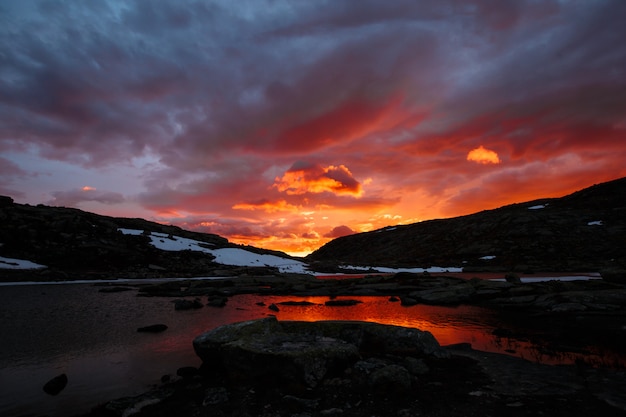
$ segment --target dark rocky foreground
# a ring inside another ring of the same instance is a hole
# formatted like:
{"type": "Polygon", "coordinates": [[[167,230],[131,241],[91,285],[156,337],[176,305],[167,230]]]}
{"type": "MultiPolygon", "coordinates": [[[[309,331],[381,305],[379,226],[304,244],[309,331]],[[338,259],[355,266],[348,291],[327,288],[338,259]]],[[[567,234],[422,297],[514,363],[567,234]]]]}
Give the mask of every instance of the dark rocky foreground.
{"type": "Polygon", "coordinates": [[[623,371],[594,369],[581,366],[545,366],[506,356],[473,351],[467,346],[441,347],[430,333],[414,329],[361,322],[340,321],[322,322],[282,322],[269,318],[223,326],[198,336],[194,341],[194,348],[203,361],[201,369],[183,368],[179,370],[180,379],[166,382],[141,396],[112,401],[93,410],[88,416],[397,416],[538,416],[581,416],[586,415],[621,416],[626,414],[626,376],[623,371]]]}
{"type": "MultiPolygon", "coordinates": [[[[587,416],[591,414],[606,416],[626,416],[626,372],[622,363],[610,369],[581,361],[573,365],[542,365],[510,356],[476,351],[465,345],[441,347],[430,333],[414,329],[361,322],[291,322],[269,318],[224,326],[198,336],[194,342],[195,351],[204,363],[200,369],[180,368],[176,378],[167,380],[141,396],[115,400],[97,407],[88,416],[345,416],[587,416]]],[[[547,342],[581,348],[607,337],[622,340],[618,348],[626,352],[626,289],[623,284],[604,280],[523,284],[511,276],[508,283],[402,273],[394,275],[342,280],[318,280],[307,276],[243,277],[233,280],[167,283],[141,286],[142,295],[193,298],[196,305],[228,308],[228,296],[244,293],[293,295],[295,303],[299,302],[298,295],[358,295],[377,295],[399,300],[409,309],[416,303],[445,304],[471,303],[497,309],[505,315],[534,324],[547,342]]]]}

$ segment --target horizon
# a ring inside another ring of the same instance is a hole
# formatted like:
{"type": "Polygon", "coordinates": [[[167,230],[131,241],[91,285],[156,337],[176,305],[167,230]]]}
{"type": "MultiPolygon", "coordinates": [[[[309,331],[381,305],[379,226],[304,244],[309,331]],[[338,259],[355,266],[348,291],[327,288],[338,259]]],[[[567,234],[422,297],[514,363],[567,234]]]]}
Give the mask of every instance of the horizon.
{"type": "MultiPolygon", "coordinates": [[[[539,197],[529,200],[523,201],[519,201],[486,210],[496,210],[514,204],[527,204],[548,199],[565,197],[571,194],[603,183],[595,183],[574,191],[565,195],[554,197],[539,197]]],[[[153,244],[159,248],[166,247],[173,244],[179,251],[181,246],[186,248],[188,239],[179,237],[173,242],[163,243],[158,240],[153,239],[153,244]]],[[[284,252],[288,255],[297,258],[303,258],[313,252],[309,252],[302,254],[284,252]]],[[[121,228],[120,231],[125,234],[136,234],[140,232],[139,230],[134,230],[121,228]]],[[[394,229],[401,224],[394,225],[388,225],[371,231],[381,230],[385,229],[390,230],[394,229]]],[[[547,203],[528,207],[529,210],[536,209],[543,209],[549,204],[547,203]]],[[[454,217],[441,218],[425,219],[415,223],[431,220],[442,220],[454,218],[459,216],[452,216],[454,217]]],[[[601,225],[603,221],[592,221],[587,223],[590,225],[601,225]]],[[[609,182],[626,179],[626,177],[620,177],[606,181],[609,182]]],[[[481,210],[475,212],[464,214],[467,215],[473,215],[485,210],[481,210]]],[[[278,250],[278,249],[265,248],[258,246],[254,246],[261,249],[278,250]]],[[[67,208],[63,206],[50,206],[48,207],[67,208]]],[[[12,259],[15,261],[21,261],[23,260],[12,259]]],[[[170,225],[166,223],[161,223],[159,224],[170,225]]],[[[193,250],[204,250],[203,248],[193,250]]],[[[24,261],[22,262],[30,263],[30,261],[24,261]]],[[[363,232],[354,232],[358,234],[363,232]]],[[[152,235],[156,235],[154,231],[152,235]]],[[[234,244],[238,242],[230,242],[234,244]]]]}
{"type": "Polygon", "coordinates": [[[456,217],[520,202],[560,197],[596,184],[626,176],[626,87],[626,2],[620,1],[434,1],[360,2],[357,9],[351,1],[291,2],[121,2],[115,0],[61,4],[34,0],[0,4],[0,47],[3,52],[0,81],[0,193],[21,204],[63,206],[115,217],[136,217],[189,230],[220,235],[232,242],[304,256],[336,237],[427,220],[456,217]]]}

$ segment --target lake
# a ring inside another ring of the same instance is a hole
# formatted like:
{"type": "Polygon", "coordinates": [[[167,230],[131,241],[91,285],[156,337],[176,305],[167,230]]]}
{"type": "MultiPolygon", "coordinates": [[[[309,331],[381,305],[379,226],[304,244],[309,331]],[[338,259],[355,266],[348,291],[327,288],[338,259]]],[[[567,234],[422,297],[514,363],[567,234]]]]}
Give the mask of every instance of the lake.
{"type": "MultiPolygon", "coordinates": [[[[178,368],[184,366],[199,366],[200,362],[193,351],[192,340],[201,333],[223,324],[275,315],[280,320],[360,320],[412,327],[430,331],[442,345],[458,343],[471,343],[474,349],[515,355],[534,361],[553,364],[574,362],[582,353],[548,350],[527,340],[496,336],[493,331],[505,325],[498,312],[475,306],[442,307],[421,305],[406,308],[384,297],[349,297],[363,302],[349,307],[332,307],[323,305],[329,297],[309,297],[240,295],[231,297],[225,308],[205,307],[197,310],[175,311],[171,297],[138,297],[136,290],[112,293],[98,292],[102,287],[85,283],[52,285],[0,285],[0,331],[2,338],[0,345],[0,416],[38,415],[63,416],[86,412],[98,404],[115,398],[140,394],[159,382],[163,375],[175,376],[178,368]],[[59,395],[51,396],[43,392],[42,387],[49,379],[62,373],[67,374],[69,382],[59,395]],[[138,333],[136,328],[157,323],[167,324],[168,330],[159,334],[138,333]],[[313,302],[311,306],[295,306],[279,305],[280,312],[269,311],[267,305],[292,300],[313,302]]],[[[590,346],[584,354],[590,361],[615,360],[614,356],[621,354],[590,346]]]]}

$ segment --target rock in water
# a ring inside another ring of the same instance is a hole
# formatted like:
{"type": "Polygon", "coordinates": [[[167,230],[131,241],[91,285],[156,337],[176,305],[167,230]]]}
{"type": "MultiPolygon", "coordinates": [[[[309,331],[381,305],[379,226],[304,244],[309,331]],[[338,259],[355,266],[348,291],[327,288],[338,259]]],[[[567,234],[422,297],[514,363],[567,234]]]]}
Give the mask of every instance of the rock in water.
{"type": "Polygon", "coordinates": [[[326,307],[327,306],[353,306],[361,303],[363,302],[359,300],[349,299],[342,299],[340,300],[329,300],[325,302],[326,307]]]}
{"type": "Polygon", "coordinates": [[[144,326],[146,327],[141,327],[137,329],[137,332],[143,332],[156,333],[164,331],[168,328],[167,325],[163,324],[153,324],[155,325],[144,326]]]}
{"type": "Polygon", "coordinates": [[[175,310],[183,310],[198,309],[203,307],[203,306],[202,302],[198,299],[191,300],[181,299],[177,299],[173,301],[175,306],[175,310]]]}
{"type": "Polygon", "coordinates": [[[272,317],[222,326],[196,337],[193,343],[196,353],[203,361],[203,366],[222,369],[233,379],[244,379],[256,381],[273,382],[294,386],[315,387],[327,376],[339,373],[353,365],[364,354],[408,354],[416,356],[446,355],[430,332],[372,323],[348,321],[300,322],[294,321],[279,322],[272,317]]]}
{"type": "Polygon", "coordinates": [[[67,378],[66,374],[62,374],[53,378],[49,381],[43,386],[43,390],[48,394],[53,396],[58,394],[64,389],[68,382],[68,378],[67,378]]]}
{"type": "Polygon", "coordinates": [[[224,307],[227,303],[228,299],[227,297],[217,296],[212,296],[214,297],[209,297],[208,301],[207,306],[216,307],[224,307]]]}

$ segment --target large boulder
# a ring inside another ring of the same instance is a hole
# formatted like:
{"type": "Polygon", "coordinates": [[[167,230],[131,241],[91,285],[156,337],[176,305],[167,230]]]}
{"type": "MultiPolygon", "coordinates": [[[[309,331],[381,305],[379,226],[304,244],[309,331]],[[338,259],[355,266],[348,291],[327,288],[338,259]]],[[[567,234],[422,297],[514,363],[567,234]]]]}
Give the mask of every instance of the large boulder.
{"type": "Polygon", "coordinates": [[[412,328],[359,321],[338,321],[333,320],[313,322],[285,321],[279,323],[288,333],[304,333],[339,339],[356,346],[360,354],[368,356],[381,354],[408,355],[417,357],[432,356],[448,356],[447,351],[443,350],[430,332],[412,328]]]}
{"type": "Polygon", "coordinates": [[[350,367],[364,355],[379,354],[409,354],[414,356],[445,355],[444,351],[430,333],[414,329],[363,322],[349,321],[330,321],[312,322],[288,321],[280,322],[272,317],[222,326],[198,336],[193,342],[194,349],[203,362],[205,369],[221,369],[231,378],[266,383],[315,387],[324,379],[338,374],[350,367]]]}

